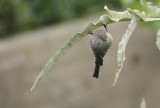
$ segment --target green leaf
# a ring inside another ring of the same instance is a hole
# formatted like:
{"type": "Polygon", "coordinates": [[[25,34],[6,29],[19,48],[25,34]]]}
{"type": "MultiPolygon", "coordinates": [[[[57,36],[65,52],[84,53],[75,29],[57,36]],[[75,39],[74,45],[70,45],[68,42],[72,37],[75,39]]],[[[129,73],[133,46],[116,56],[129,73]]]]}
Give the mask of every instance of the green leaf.
{"type": "Polygon", "coordinates": [[[145,14],[146,14],[148,18],[159,18],[160,16],[160,8],[157,7],[159,6],[152,6],[152,3],[151,2],[147,2],[144,0],[140,0],[142,6],[145,12],[145,14]]]}
{"type": "Polygon", "coordinates": [[[160,50],[160,28],[157,32],[157,39],[156,44],[159,50],[160,50]]]}
{"type": "Polygon", "coordinates": [[[108,24],[114,22],[116,22],[109,17],[111,16],[106,15],[102,15],[100,18],[99,22],[101,22],[103,24],[108,24]]]}
{"type": "Polygon", "coordinates": [[[152,6],[152,3],[148,2],[148,6],[150,10],[149,9],[148,17],[151,18],[159,18],[160,16],[160,8],[157,7],[159,6],[152,6]]]}
{"type": "Polygon", "coordinates": [[[96,24],[90,23],[84,30],[83,32],[79,33],[78,33],[66,43],[63,47],[58,50],[55,56],[53,56],[45,66],[37,77],[36,80],[33,85],[29,92],[33,91],[35,87],[36,87],[39,82],[46,74],[51,68],[52,67],[53,67],[56,62],[61,59],[64,54],[68,52],[71,47],[72,47],[77,43],[85,36],[90,32],[91,32],[96,29],[102,26],[102,24],[103,23],[99,22],[96,24]]]}
{"type": "Polygon", "coordinates": [[[107,6],[104,7],[104,9],[108,12],[106,13],[110,16],[111,20],[115,21],[116,22],[126,20],[124,21],[131,20],[132,16],[127,10],[123,12],[120,12],[109,10],[107,6]]]}
{"type": "Polygon", "coordinates": [[[125,58],[125,51],[129,38],[130,40],[131,35],[135,28],[138,23],[139,20],[137,18],[133,18],[128,26],[128,29],[127,29],[125,34],[123,36],[121,41],[119,42],[118,49],[117,57],[118,61],[118,67],[115,74],[115,78],[114,80],[113,87],[115,85],[118,79],[120,73],[122,69],[125,58]]]}
{"type": "Polygon", "coordinates": [[[144,0],[140,0],[141,5],[143,8],[146,14],[148,14],[150,9],[149,10],[149,6],[148,6],[146,1],[144,0]]]}
{"type": "Polygon", "coordinates": [[[141,104],[140,108],[146,108],[146,103],[144,98],[142,98],[141,104]]]}
{"type": "Polygon", "coordinates": [[[139,10],[133,10],[129,8],[127,9],[130,14],[134,17],[136,17],[136,19],[141,20],[143,20],[144,17],[139,10]]]}
{"type": "Polygon", "coordinates": [[[114,22],[125,21],[129,21],[131,20],[133,15],[138,16],[142,20],[146,22],[153,21],[160,21],[160,8],[159,8],[156,6],[152,6],[150,2],[147,2],[147,3],[143,0],[141,0],[142,3],[142,1],[145,3],[142,5],[148,5],[146,6],[148,7],[144,6],[145,13],[138,10],[133,10],[128,8],[126,11],[120,12],[109,10],[107,6],[106,6],[103,8],[107,11],[107,15],[108,14],[111,21],[114,22]]]}

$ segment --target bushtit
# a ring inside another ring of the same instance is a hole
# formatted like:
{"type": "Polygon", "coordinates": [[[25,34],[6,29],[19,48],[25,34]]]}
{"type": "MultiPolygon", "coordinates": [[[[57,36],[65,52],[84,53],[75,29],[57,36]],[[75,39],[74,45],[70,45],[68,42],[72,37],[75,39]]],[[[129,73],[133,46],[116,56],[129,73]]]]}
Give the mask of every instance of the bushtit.
{"type": "Polygon", "coordinates": [[[112,39],[113,40],[111,35],[109,33],[102,30],[96,30],[92,33],[93,35],[90,41],[90,45],[95,57],[95,68],[93,76],[94,77],[98,78],[99,74],[100,65],[101,67],[103,64],[103,58],[110,47],[112,43],[112,39]]]}

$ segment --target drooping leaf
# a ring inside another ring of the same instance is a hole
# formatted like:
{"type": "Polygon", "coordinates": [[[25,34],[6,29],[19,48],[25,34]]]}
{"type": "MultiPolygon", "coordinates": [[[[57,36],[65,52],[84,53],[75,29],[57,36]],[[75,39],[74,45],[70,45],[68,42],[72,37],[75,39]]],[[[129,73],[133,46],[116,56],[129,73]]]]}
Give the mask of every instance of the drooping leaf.
{"type": "Polygon", "coordinates": [[[115,85],[118,79],[120,73],[122,69],[125,58],[125,51],[129,38],[130,40],[131,35],[133,32],[135,28],[138,23],[138,19],[137,18],[133,18],[128,26],[128,29],[127,29],[125,34],[123,36],[120,42],[119,41],[118,50],[117,57],[118,63],[118,67],[116,71],[114,80],[113,87],[115,85]]]}
{"type": "Polygon", "coordinates": [[[68,52],[71,47],[72,47],[85,36],[89,33],[87,32],[91,32],[97,28],[101,27],[103,25],[101,24],[103,23],[99,22],[96,24],[90,23],[84,30],[83,32],[79,33],[78,33],[72,38],[61,48],[57,51],[56,55],[52,57],[42,70],[37,77],[36,80],[33,85],[29,92],[33,91],[36,86],[39,82],[54,65],[59,59],[61,59],[64,54],[68,52]]]}
{"type": "Polygon", "coordinates": [[[146,108],[146,103],[144,98],[142,98],[141,104],[140,108],[146,108]]]}
{"type": "Polygon", "coordinates": [[[159,50],[160,50],[160,28],[157,32],[157,39],[156,44],[159,50]]]}

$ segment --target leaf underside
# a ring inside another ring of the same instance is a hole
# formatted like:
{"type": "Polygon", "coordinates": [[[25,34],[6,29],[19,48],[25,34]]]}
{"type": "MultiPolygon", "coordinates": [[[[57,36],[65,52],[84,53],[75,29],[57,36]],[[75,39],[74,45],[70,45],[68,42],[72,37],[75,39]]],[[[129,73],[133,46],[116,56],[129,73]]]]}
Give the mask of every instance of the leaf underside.
{"type": "Polygon", "coordinates": [[[118,67],[115,74],[115,78],[114,81],[113,86],[116,84],[117,80],[122,69],[125,58],[125,51],[129,38],[130,40],[131,35],[135,28],[138,23],[138,20],[135,18],[133,18],[128,26],[128,29],[127,29],[125,34],[123,35],[122,39],[119,43],[118,48],[117,58],[118,62],[118,67]]]}

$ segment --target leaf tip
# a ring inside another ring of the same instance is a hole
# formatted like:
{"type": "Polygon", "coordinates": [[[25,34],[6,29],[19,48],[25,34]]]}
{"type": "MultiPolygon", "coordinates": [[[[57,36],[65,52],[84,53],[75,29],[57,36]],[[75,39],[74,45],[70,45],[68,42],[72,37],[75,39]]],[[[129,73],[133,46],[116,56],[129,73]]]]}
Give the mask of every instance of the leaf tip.
{"type": "Polygon", "coordinates": [[[144,97],[142,97],[141,106],[140,108],[146,108],[146,103],[144,97]]]}
{"type": "Polygon", "coordinates": [[[117,81],[115,79],[112,85],[112,87],[114,87],[117,81]]]}
{"type": "Polygon", "coordinates": [[[114,81],[112,85],[114,87],[118,79],[119,75],[119,69],[117,69],[115,75],[114,81]]]}
{"type": "Polygon", "coordinates": [[[108,10],[108,8],[106,4],[104,7],[105,10],[108,10]]]}
{"type": "Polygon", "coordinates": [[[157,36],[156,39],[157,37],[156,44],[157,46],[160,51],[160,28],[157,32],[157,36]]]}

